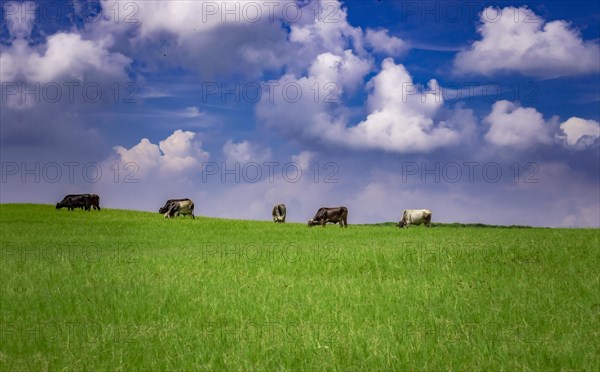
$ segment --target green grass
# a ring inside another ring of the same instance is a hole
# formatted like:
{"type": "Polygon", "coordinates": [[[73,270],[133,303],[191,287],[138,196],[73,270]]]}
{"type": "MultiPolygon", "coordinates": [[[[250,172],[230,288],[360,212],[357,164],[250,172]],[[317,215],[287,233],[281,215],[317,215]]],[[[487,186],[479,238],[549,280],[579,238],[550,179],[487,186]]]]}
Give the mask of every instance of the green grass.
{"type": "Polygon", "coordinates": [[[599,371],[600,303],[600,231],[596,229],[521,229],[443,226],[398,229],[391,226],[307,227],[302,224],[228,220],[198,217],[166,220],[156,213],[104,209],[99,212],[57,210],[48,205],[0,205],[0,229],[1,233],[0,370],[210,370],[580,370],[599,371]]]}

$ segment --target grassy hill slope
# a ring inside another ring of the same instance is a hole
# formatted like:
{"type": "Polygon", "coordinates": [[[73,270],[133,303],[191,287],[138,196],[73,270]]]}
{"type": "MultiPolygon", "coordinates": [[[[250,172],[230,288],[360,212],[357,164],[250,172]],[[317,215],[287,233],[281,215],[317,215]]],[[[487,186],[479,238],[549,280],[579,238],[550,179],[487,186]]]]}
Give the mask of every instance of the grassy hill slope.
{"type": "Polygon", "coordinates": [[[430,229],[419,227],[402,230],[388,226],[308,227],[302,224],[281,224],[196,217],[165,220],[157,213],[114,210],[95,212],[56,210],[51,205],[0,205],[0,307],[1,325],[0,370],[179,369],[371,369],[432,370],[599,369],[600,285],[598,276],[600,231],[596,229],[508,229],[441,226],[430,229]]]}

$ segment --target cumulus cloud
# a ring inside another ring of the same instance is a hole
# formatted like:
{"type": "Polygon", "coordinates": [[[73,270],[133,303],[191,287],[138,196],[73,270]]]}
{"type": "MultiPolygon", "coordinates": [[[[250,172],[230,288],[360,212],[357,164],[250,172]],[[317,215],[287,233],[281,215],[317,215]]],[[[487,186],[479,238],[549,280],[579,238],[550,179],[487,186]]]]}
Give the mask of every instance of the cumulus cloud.
{"type": "Polygon", "coordinates": [[[98,39],[87,39],[75,31],[54,33],[47,36],[42,30],[32,33],[33,29],[45,23],[36,21],[35,3],[30,2],[7,2],[3,4],[9,36],[0,43],[0,79],[3,85],[3,98],[0,113],[3,134],[1,140],[4,148],[14,145],[35,146],[35,151],[21,149],[20,153],[41,154],[42,159],[59,156],[55,150],[60,147],[62,153],[68,153],[71,160],[76,152],[82,159],[93,153],[97,154],[102,151],[99,147],[106,146],[101,132],[85,114],[96,110],[105,112],[107,102],[113,99],[110,89],[116,83],[126,79],[131,60],[122,54],[111,51],[112,39],[108,34],[98,39]],[[88,99],[99,94],[98,100],[88,99]],[[83,87],[91,87],[90,91],[84,91],[83,87]]]}
{"type": "Polygon", "coordinates": [[[310,60],[324,51],[329,51],[335,54],[340,54],[352,44],[359,55],[363,50],[363,33],[361,29],[353,26],[347,22],[347,12],[339,0],[325,1],[320,0],[313,2],[313,7],[318,10],[310,12],[304,12],[309,16],[291,25],[289,39],[293,42],[303,45],[302,54],[310,60]],[[327,19],[318,18],[315,22],[315,12],[324,16],[327,19]]]}
{"type": "Polygon", "coordinates": [[[223,152],[226,158],[226,161],[231,162],[247,163],[252,162],[261,163],[270,159],[271,155],[271,152],[269,148],[263,148],[246,140],[236,144],[232,140],[228,140],[223,147],[223,152]]]}
{"type": "Polygon", "coordinates": [[[323,87],[329,83],[333,83],[335,88],[332,92],[336,97],[330,97],[334,100],[342,95],[346,89],[351,92],[357,89],[362,82],[364,77],[372,68],[370,61],[365,60],[353,54],[351,50],[347,50],[338,55],[327,52],[319,55],[312,64],[309,69],[309,77],[323,87]]]}
{"type": "Polygon", "coordinates": [[[580,150],[587,148],[594,144],[600,136],[600,122],[593,120],[587,120],[576,117],[572,117],[560,124],[560,128],[564,134],[561,137],[565,142],[568,147],[580,150]]]}
{"type": "MultiPolygon", "coordinates": [[[[77,32],[58,32],[36,42],[30,40],[32,23],[35,19],[35,13],[13,10],[7,11],[8,6],[19,6],[12,2],[5,4],[5,13],[11,38],[7,46],[2,47],[0,53],[0,80],[8,84],[14,84],[18,88],[17,94],[10,94],[6,101],[9,107],[27,109],[42,101],[39,97],[42,88],[36,88],[36,84],[55,84],[52,97],[56,96],[65,100],[72,100],[76,97],[81,98],[81,85],[90,82],[94,84],[105,79],[112,79],[110,86],[119,80],[127,78],[127,70],[132,60],[124,55],[110,50],[114,40],[109,34],[97,39],[85,39],[77,32]],[[27,95],[22,92],[23,88],[38,92],[38,99],[24,99],[27,95]],[[79,88],[78,95],[72,93],[79,88]],[[65,81],[72,85],[65,86],[65,81]]],[[[26,2],[19,5],[26,8],[32,3],[26,2]]]]}
{"type": "Polygon", "coordinates": [[[324,53],[317,56],[308,69],[307,76],[298,77],[291,73],[286,74],[276,81],[272,101],[269,97],[263,96],[257,106],[257,115],[268,127],[277,129],[288,135],[305,139],[321,141],[328,141],[335,136],[335,132],[343,131],[343,124],[337,125],[329,125],[333,118],[328,111],[329,107],[338,107],[346,90],[357,89],[369,69],[369,63],[347,50],[340,54],[324,53]],[[283,88],[293,86],[302,94],[293,94],[283,88]]]}
{"type": "Polygon", "coordinates": [[[36,81],[44,82],[53,81],[57,79],[69,79],[84,80],[87,72],[110,76],[125,77],[125,69],[131,63],[131,59],[119,53],[109,52],[113,40],[109,37],[99,40],[83,40],[80,34],[70,33],[58,33],[48,37],[46,48],[44,52],[40,54],[34,52],[29,55],[27,61],[21,64],[22,72],[29,78],[36,81]]]}
{"type": "Polygon", "coordinates": [[[457,73],[490,75],[505,71],[515,71],[529,76],[544,77],[568,76],[599,72],[600,67],[600,48],[597,41],[584,41],[577,30],[572,28],[569,23],[561,20],[548,22],[525,7],[508,7],[502,8],[488,7],[480,15],[481,25],[477,28],[483,39],[473,43],[469,49],[459,53],[454,62],[454,69],[457,73]]]}
{"type": "Polygon", "coordinates": [[[287,60],[287,31],[280,26],[286,21],[284,7],[296,4],[294,0],[288,0],[273,2],[260,2],[245,0],[232,2],[194,1],[147,1],[137,2],[134,9],[128,1],[103,0],[102,5],[106,17],[94,24],[90,24],[86,31],[98,38],[105,34],[112,34],[120,41],[119,50],[126,52],[135,52],[138,59],[143,60],[149,69],[164,70],[170,68],[183,68],[201,75],[206,78],[222,77],[234,73],[243,76],[258,77],[266,70],[280,68],[287,60]],[[129,12],[116,12],[112,11],[116,6],[129,12]]]}
{"type": "Polygon", "coordinates": [[[600,125],[597,121],[573,117],[559,124],[558,116],[545,121],[542,114],[534,108],[521,107],[516,103],[502,100],[494,103],[492,110],[482,121],[490,127],[484,137],[487,142],[500,147],[507,147],[517,150],[524,150],[541,145],[562,144],[569,149],[584,150],[595,144],[600,136],[600,125]]]}
{"type": "Polygon", "coordinates": [[[388,56],[398,56],[408,50],[408,45],[401,39],[394,36],[389,36],[388,31],[384,29],[380,30],[367,29],[365,39],[366,44],[376,52],[384,54],[388,56]]]}
{"type": "Polygon", "coordinates": [[[464,140],[463,135],[467,136],[474,125],[474,118],[470,110],[458,109],[444,120],[435,121],[435,116],[443,109],[444,102],[437,81],[432,78],[426,88],[419,89],[413,81],[407,70],[401,65],[396,64],[390,59],[385,59],[382,65],[382,71],[369,82],[372,91],[368,99],[368,104],[371,111],[367,118],[355,127],[349,129],[351,137],[348,141],[356,147],[376,148],[398,152],[428,152],[436,148],[455,145],[464,140]]]}
{"type": "Polygon", "coordinates": [[[552,128],[556,126],[557,119],[554,118],[548,123],[544,120],[543,115],[533,108],[523,108],[512,102],[502,100],[494,103],[491,113],[485,117],[483,121],[491,127],[485,135],[485,139],[490,143],[497,146],[511,147],[517,149],[525,149],[540,144],[550,144],[553,142],[551,134],[552,128]]]}
{"type": "Polygon", "coordinates": [[[31,2],[18,3],[14,2],[4,4],[4,11],[10,36],[10,44],[2,49],[0,56],[0,80],[5,81],[27,80],[41,83],[66,79],[76,79],[81,81],[89,74],[126,77],[125,70],[132,60],[122,54],[108,51],[114,42],[109,34],[97,39],[89,40],[84,39],[80,34],[73,32],[58,32],[49,36],[40,43],[30,43],[30,36],[35,20],[35,12],[30,12],[35,8],[35,4],[31,2]]]}
{"type": "Polygon", "coordinates": [[[315,158],[317,154],[315,152],[309,151],[303,151],[298,154],[291,157],[292,162],[293,162],[299,166],[303,171],[308,169],[311,165],[311,163],[315,158]]]}
{"type": "Polygon", "coordinates": [[[14,1],[15,2],[6,2],[3,7],[4,9],[4,17],[10,35],[14,38],[21,39],[29,37],[32,31],[35,20],[34,16],[36,5],[33,1],[18,2],[14,1]]]}
{"type": "Polygon", "coordinates": [[[201,164],[209,159],[209,153],[201,149],[201,141],[195,140],[196,133],[188,131],[176,130],[174,133],[165,139],[160,141],[158,145],[154,144],[148,139],[144,138],[136,145],[128,149],[121,146],[113,147],[119,160],[124,163],[133,163],[137,165],[141,177],[145,177],[157,174],[162,176],[167,175],[180,175],[185,176],[185,171],[196,170],[200,170],[201,164]]]}
{"type": "Polygon", "coordinates": [[[418,152],[428,152],[441,147],[451,146],[468,141],[473,132],[475,121],[472,111],[458,107],[453,110],[446,109],[437,81],[431,80],[426,87],[421,87],[414,83],[404,66],[397,64],[391,59],[383,60],[382,69],[367,85],[369,92],[367,103],[369,114],[365,119],[354,126],[349,125],[348,108],[332,103],[340,100],[348,81],[356,81],[358,76],[364,76],[367,71],[360,59],[347,52],[343,56],[336,58],[326,55],[318,56],[309,70],[309,76],[298,78],[286,74],[279,82],[283,86],[294,83],[307,92],[317,83],[334,82],[339,89],[335,93],[333,102],[324,100],[317,102],[312,101],[312,97],[304,97],[298,102],[281,99],[273,104],[262,100],[257,109],[257,115],[270,126],[279,129],[284,133],[310,141],[357,149],[374,149],[401,153],[418,152]]]}

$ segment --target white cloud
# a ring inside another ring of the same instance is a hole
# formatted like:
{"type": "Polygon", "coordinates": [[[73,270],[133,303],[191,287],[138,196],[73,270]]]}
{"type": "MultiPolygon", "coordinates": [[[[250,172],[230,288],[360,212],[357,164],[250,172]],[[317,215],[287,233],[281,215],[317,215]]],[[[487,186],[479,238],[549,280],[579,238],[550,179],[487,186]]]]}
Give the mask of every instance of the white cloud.
{"type": "MultiPolygon", "coordinates": [[[[275,24],[285,18],[284,8],[295,4],[295,0],[285,0],[274,2],[259,2],[252,0],[237,0],[231,3],[204,0],[198,1],[162,1],[140,2],[135,8],[125,6],[131,2],[127,0],[102,0],[104,9],[113,9],[119,6],[121,10],[126,9],[130,12],[104,12],[111,22],[124,22],[128,21],[133,24],[139,24],[140,36],[144,38],[150,37],[159,32],[168,32],[180,36],[197,35],[215,30],[225,24],[244,25],[271,23],[275,24]]],[[[289,10],[290,14],[294,10],[289,10]]]]}
{"type": "Polygon", "coordinates": [[[203,115],[204,113],[200,111],[198,107],[196,106],[192,106],[186,108],[178,113],[178,115],[187,118],[195,118],[203,115]]]}
{"type": "Polygon", "coordinates": [[[477,28],[483,39],[473,43],[470,49],[459,53],[454,62],[454,70],[461,74],[477,74],[490,75],[504,71],[516,71],[526,75],[541,77],[567,76],[598,72],[600,68],[600,47],[596,41],[584,41],[577,30],[572,28],[569,23],[562,21],[546,22],[526,7],[515,8],[511,7],[500,8],[488,7],[480,15],[481,25],[477,28]]]}
{"type": "Polygon", "coordinates": [[[271,155],[271,152],[269,148],[263,148],[259,145],[253,144],[246,140],[236,144],[232,140],[228,140],[223,147],[223,152],[228,162],[232,162],[247,163],[252,162],[261,163],[270,159],[271,155]]]}
{"type": "Polygon", "coordinates": [[[120,157],[123,162],[136,164],[144,174],[150,172],[149,170],[158,167],[161,156],[160,149],[157,144],[152,144],[147,138],[143,138],[138,144],[129,149],[127,149],[121,146],[116,146],[114,149],[120,157]]]}
{"type": "Polygon", "coordinates": [[[196,134],[188,131],[176,130],[173,134],[164,140],[160,141],[158,145],[151,143],[147,138],[143,138],[138,144],[129,149],[121,146],[114,147],[115,152],[117,153],[120,161],[124,163],[135,163],[139,168],[139,173],[141,177],[145,177],[158,174],[159,175],[180,175],[185,176],[185,171],[195,170],[199,171],[202,163],[209,159],[209,153],[201,149],[201,142],[194,140],[196,134]]]}
{"type": "Polygon", "coordinates": [[[288,60],[286,30],[281,27],[281,23],[285,21],[285,13],[282,9],[290,4],[296,4],[294,0],[286,0],[274,2],[258,2],[250,0],[226,1],[148,1],[136,2],[134,7],[126,0],[103,0],[102,5],[106,16],[102,21],[91,24],[86,31],[98,38],[102,35],[111,34],[121,43],[120,50],[135,53],[137,59],[145,61],[148,69],[162,70],[166,68],[181,67],[207,77],[226,76],[232,73],[237,73],[243,76],[259,76],[266,70],[279,68],[288,60]],[[121,12],[113,11],[120,8],[121,12]]]}
{"type": "Polygon", "coordinates": [[[368,46],[372,48],[375,52],[382,53],[388,56],[398,56],[405,52],[408,48],[408,46],[404,41],[399,38],[392,36],[388,36],[388,31],[384,29],[380,30],[367,29],[365,37],[365,41],[368,46]]]}
{"type": "Polygon", "coordinates": [[[488,142],[497,146],[502,146],[511,147],[517,149],[525,149],[540,144],[552,144],[552,139],[551,132],[556,123],[556,117],[549,124],[544,120],[543,115],[533,108],[523,108],[512,102],[502,100],[494,103],[491,113],[485,117],[483,121],[490,126],[485,138],[488,142]]]}
{"type": "Polygon", "coordinates": [[[323,54],[318,56],[309,70],[309,76],[299,78],[289,75],[284,76],[278,81],[283,86],[294,83],[299,85],[303,92],[310,92],[315,83],[334,82],[339,89],[333,97],[333,102],[325,100],[314,101],[312,95],[307,95],[297,102],[281,99],[273,103],[262,100],[257,109],[257,115],[269,126],[274,127],[295,138],[299,137],[314,143],[334,144],[345,147],[359,149],[375,149],[401,153],[416,152],[428,152],[437,148],[455,145],[469,141],[475,125],[475,119],[471,110],[466,110],[459,107],[453,110],[446,109],[438,84],[435,80],[431,80],[426,88],[416,86],[404,66],[395,64],[392,59],[386,59],[382,64],[382,70],[366,85],[370,90],[367,102],[369,113],[366,118],[355,126],[349,126],[348,108],[337,104],[349,81],[357,81],[359,76],[364,76],[368,70],[357,66],[365,66],[351,53],[347,52],[342,56],[323,54]],[[349,68],[339,68],[345,65],[349,68]]]}
{"type": "Polygon", "coordinates": [[[107,76],[125,77],[125,70],[132,60],[119,53],[110,52],[109,49],[112,44],[112,37],[107,37],[100,40],[83,40],[80,34],[70,33],[57,33],[48,37],[46,48],[43,54],[31,53],[21,66],[24,74],[32,80],[40,82],[47,82],[59,79],[75,79],[80,81],[86,79],[86,73],[90,72],[107,76]]]}
{"type": "Polygon", "coordinates": [[[444,103],[437,81],[431,79],[426,88],[418,89],[404,66],[395,64],[392,59],[386,59],[382,65],[382,71],[372,79],[369,85],[372,89],[368,99],[368,104],[371,111],[367,118],[355,127],[349,129],[351,136],[349,142],[357,147],[375,148],[398,152],[427,152],[440,147],[455,145],[462,141],[463,130],[469,130],[474,124],[474,118],[466,110],[458,110],[446,120],[435,121],[435,117],[443,107],[444,103]],[[455,120],[457,114],[467,121],[462,122],[455,120]]]}
{"type": "MultiPolygon", "coordinates": [[[[0,43],[0,82],[16,89],[5,95],[0,110],[0,120],[2,124],[2,143],[4,147],[16,144],[34,146],[38,155],[44,149],[47,153],[41,159],[57,156],[56,149],[61,148],[61,155],[78,153],[84,156],[95,154],[106,144],[100,130],[94,127],[95,122],[85,115],[95,111],[105,114],[108,102],[114,103],[112,94],[109,90],[115,84],[126,80],[131,60],[122,54],[111,52],[112,38],[106,34],[98,40],[85,38],[75,32],[59,32],[46,36],[41,28],[32,38],[31,30],[45,23],[36,21],[35,16],[42,13],[35,11],[35,3],[8,2],[3,4],[9,33],[8,37],[0,43]],[[102,91],[98,100],[87,100],[102,91]]],[[[30,153],[34,151],[21,149],[20,151],[30,153]]]]}
{"type": "Polygon", "coordinates": [[[49,36],[41,43],[30,43],[29,39],[35,20],[35,4],[31,2],[18,3],[14,2],[4,4],[5,17],[11,39],[10,44],[2,49],[0,56],[0,80],[13,82],[23,80],[39,83],[54,82],[66,79],[76,79],[82,82],[88,75],[99,76],[126,77],[125,70],[132,61],[122,54],[108,51],[113,44],[113,38],[108,34],[93,40],[84,39],[80,34],[72,32],[58,32],[49,36]]]}
{"type": "Polygon", "coordinates": [[[35,12],[36,4],[32,1],[27,1],[20,3],[15,1],[5,2],[4,7],[4,16],[9,33],[12,37],[20,39],[29,37],[33,28],[35,17],[35,12]]]}
{"type": "Polygon", "coordinates": [[[319,55],[312,64],[309,69],[309,76],[315,81],[320,83],[320,87],[324,87],[327,83],[333,83],[335,87],[335,95],[338,99],[346,89],[351,92],[357,89],[362,82],[364,77],[372,68],[370,61],[364,60],[353,54],[351,50],[346,50],[339,55],[335,55],[329,52],[319,55]]]}
{"type": "Polygon", "coordinates": [[[316,156],[316,152],[306,151],[302,151],[302,152],[298,154],[291,157],[292,161],[293,162],[299,166],[303,171],[308,170],[311,165],[311,163],[316,156]]]}
{"type": "Polygon", "coordinates": [[[563,139],[569,147],[577,149],[584,149],[594,144],[597,139],[600,138],[600,122],[593,120],[587,120],[576,117],[572,117],[560,124],[560,128],[564,134],[563,139]]]}
{"type": "Polygon", "coordinates": [[[362,50],[362,44],[363,34],[361,28],[356,28],[349,24],[347,20],[347,12],[339,0],[320,1],[313,2],[312,11],[304,11],[308,16],[300,22],[292,24],[290,30],[290,41],[302,44],[307,47],[304,52],[310,51],[306,57],[313,58],[324,51],[329,51],[335,54],[339,54],[349,47],[350,43],[354,43],[356,51],[360,53],[362,50]],[[315,20],[315,14],[317,11],[321,16],[315,20]]]}
{"type": "Polygon", "coordinates": [[[366,63],[373,64],[373,57],[364,49],[365,37],[363,30],[359,27],[355,27],[348,22],[348,14],[341,1],[337,0],[314,0],[304,8],[302,19],[290,25],[290,31],[287,38],[290,42],[286,49],[291,57],[286,63],[285,67],[288,74],[297,75],[305,75],[307,67],[313,65],[316,58],[320,55],[328,53],[332,55],[341,56],[349,50],[366,63]],[[315,14],[321,15],[315,19],[315,14]]]}

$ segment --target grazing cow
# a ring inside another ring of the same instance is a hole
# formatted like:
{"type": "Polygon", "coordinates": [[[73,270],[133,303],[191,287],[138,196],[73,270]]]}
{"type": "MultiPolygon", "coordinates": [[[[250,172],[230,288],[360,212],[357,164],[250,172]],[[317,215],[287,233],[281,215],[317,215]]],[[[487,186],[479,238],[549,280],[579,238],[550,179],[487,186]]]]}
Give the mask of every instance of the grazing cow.
{"type": "Polygon", "coordinates": [[[308,221],[308,228],[319,224],[324,228],[328,222],[334,223],[339,223],[341,227],[347,227],[347,221],[348,211],[346,207],[341,206],[333,208],[323,207],[319,209],[313,218],[308,221]]]}
{"type": "Polygon", "coordinates": [[[183,200],[173,201],[169,204],[168,210],[164,214],[164,218],[171,218],[176,217],[180,215],[191,215],[193,219],[195,219],[193,211],[194,211],[194,202],[190,199],[181,199],[183,200]]]}
{"type": "Polygon", "coordinates": [[[416,225],[424,224],[428,227],[431,227],[431,223],[432,211],[425,209],[420,209],[416,210],[404,210],[402,217],[398,224],[396,226],[400,228],[405,226],[408,228],[411,224],[416,225]]]}
{"type": "Polygon", "coordinates": [[[92,206],[93,207],[100,211],[99,202],[99,196],[95,194],[71,194],[64,197],[62,201],[56,204],[56,209],[60,209],[65,207],[72,211],[76,208],[81,208],[90,211],[92,206]]]}
{"type": "Polygon", "coordinates": [[[190,200],[191,202],[191,200],[187,198],[182,198],[184,199],[171,199],[167,200],[164,206],[159,209],[159,213],[161,214],[165,214],[169,209],[172,203],[185,201],[190,200]]]}
{"type": "Polygon", "coordinates": [[[275,223],[282,222],[280,223],[285,223],[286,215],[286,208],[285,204],[276,204],[273,208],[272,212],[273,220],[275,223]]]}

